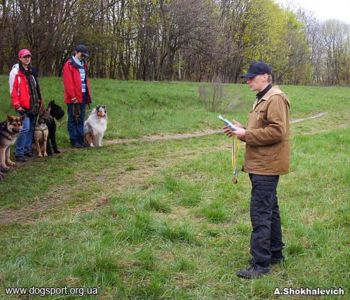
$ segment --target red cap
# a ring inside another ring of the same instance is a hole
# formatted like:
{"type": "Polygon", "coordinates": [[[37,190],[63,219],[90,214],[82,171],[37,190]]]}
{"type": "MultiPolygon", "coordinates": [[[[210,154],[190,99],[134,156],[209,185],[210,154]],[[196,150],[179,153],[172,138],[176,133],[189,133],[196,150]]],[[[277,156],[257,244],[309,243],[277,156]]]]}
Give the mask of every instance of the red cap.
{"type": "Polygon", "coordinates": [[[18,58],[21,58],[28,55],[32,56],[31,55],[31,54],[29,50],[27,49],[21,49],[18,53],[18,58]]]}

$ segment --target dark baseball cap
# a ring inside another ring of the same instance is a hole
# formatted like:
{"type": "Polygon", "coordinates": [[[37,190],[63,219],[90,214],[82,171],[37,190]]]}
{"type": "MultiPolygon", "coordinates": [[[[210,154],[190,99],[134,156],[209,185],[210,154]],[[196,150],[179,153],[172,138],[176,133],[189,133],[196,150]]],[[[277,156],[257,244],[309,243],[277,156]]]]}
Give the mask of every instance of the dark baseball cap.
{"type": "Polygon", "coordinates": [[[87,47],[85,45],[81,44],[80,44],[76,46],[75,49],[76,52],[81,52],[84,56],[88,57],[89,56],[87,47]]]}
{"type": "Polygon", "coordinates": [[[245,74],[241,75],[241,78],[245,78],[248,79],[253,78],[258,75],[267,74],[271,75],[272,73],[271,67],[269,66],[265,63],[261,61],[259,61],[251,63],[248,71],[247,74],[245,74]]]}

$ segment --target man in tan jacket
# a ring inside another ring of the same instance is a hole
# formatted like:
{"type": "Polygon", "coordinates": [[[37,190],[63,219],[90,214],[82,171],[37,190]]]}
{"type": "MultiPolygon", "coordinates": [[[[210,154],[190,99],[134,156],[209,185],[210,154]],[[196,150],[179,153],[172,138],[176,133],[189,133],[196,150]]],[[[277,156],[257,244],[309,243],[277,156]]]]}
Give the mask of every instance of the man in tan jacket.
{"type": "Polygon", "coordinates": [[[248,73],[244,75],[251,90],[257,92],[256,100],[250,113],[246,129],[239,123],[235,122],[236,130],[225,127],[224,131],[227,136],[235,135],[246,143],[246,150],[243,171],[248,172],[252,185],[250,209],[251,222],[253,230],[251,235],[250,250],[252,257],[251,264],[247,269],[238,271],[237,276],[248,279],[260,277],[270,271],[270,264],[281,263],[284,259],[282,252],[283,247],[279,209],[276,191],[280,175],[288,173],[289,167],[290,146],[289,141],[290,130],[289,125],[289,112],[290,104],[286,95],[276,87],[272,87],[272,81],[271,68],[263,62],[259,61],[251,64],[248,73]]]}

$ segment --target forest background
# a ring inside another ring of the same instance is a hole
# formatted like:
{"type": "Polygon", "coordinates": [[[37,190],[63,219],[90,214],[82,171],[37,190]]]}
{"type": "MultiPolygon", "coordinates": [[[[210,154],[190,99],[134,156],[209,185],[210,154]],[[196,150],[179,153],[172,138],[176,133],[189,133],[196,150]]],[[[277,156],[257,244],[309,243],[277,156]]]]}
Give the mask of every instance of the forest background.
{"type": "Polygon", "coordinates": [[[90,49],[89,65],[91,77],[130,80],[157,80],[240,82],[239,75],[246,70],[252,60],[264,60],[274,68],[274,81],[280,84],[325,85],[346,85],[350,83],[350,25],[338,20],[319,21],[313,14],[300,9],[292,11],[279,5],[271,0],[2,0],[0,4],[0,73],[7,74],[16,60],[18,49],[25,47],[32,51],[33,61],[42,76],[60,75],[63,63],[77,43],[85,43],[90,49]]]}

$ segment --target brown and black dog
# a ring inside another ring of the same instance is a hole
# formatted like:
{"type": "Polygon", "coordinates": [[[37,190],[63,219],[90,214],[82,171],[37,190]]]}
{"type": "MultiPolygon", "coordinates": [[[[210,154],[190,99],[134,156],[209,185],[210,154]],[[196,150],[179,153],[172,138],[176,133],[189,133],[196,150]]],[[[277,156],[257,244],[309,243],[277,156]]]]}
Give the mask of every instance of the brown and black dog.
{"type": "Polygon", "coordinates": [[[47,124],[51,121],[52,118],[50,114],[50,107],[49,109],[43,110],[39,115],[39,117],[36,126],[34,130],[34,139],[35,143],[33,146],[33,150],[36,151],[39,157],[46,156],[48,156],[47,151],[47,143],[48,139],[49,131],[47,124]]]}
{"type": "Polygon", "coordinates": [[[17,138],[19,133],[23,126],[23,121],[25,117],[23,116],[11,116],[7,115],[7,120],[0,123],[0,162],[1,170],[6,171],[16,164],[10,160],[10,146],[15,144],[17,138]]]}

